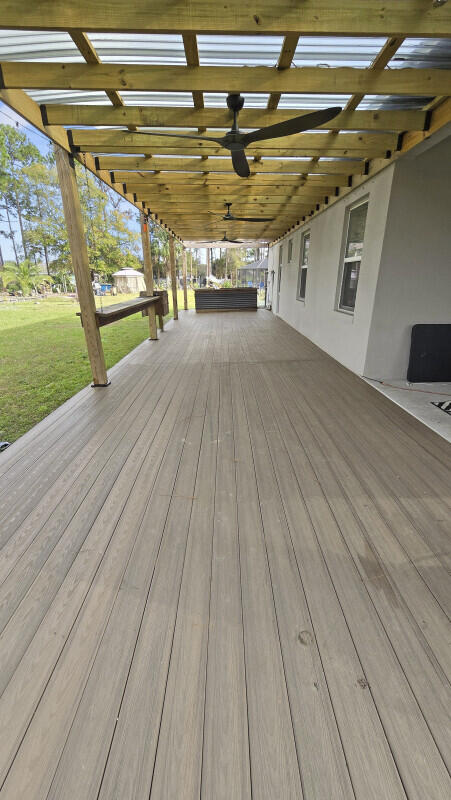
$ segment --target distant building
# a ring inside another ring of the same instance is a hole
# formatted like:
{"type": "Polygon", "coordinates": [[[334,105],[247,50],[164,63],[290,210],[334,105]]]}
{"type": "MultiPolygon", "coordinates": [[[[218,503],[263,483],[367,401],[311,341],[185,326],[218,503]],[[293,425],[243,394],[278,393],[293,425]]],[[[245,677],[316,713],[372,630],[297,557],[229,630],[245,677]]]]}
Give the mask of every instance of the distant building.
{"type": "Polygon", "coordinates": [[[243,266],[237,269],[238,285],[242,286],[246,286],[250,285],[260,287],[265,285],[265,274],[268,268],[268,256],[262,259],[243,266]]]}

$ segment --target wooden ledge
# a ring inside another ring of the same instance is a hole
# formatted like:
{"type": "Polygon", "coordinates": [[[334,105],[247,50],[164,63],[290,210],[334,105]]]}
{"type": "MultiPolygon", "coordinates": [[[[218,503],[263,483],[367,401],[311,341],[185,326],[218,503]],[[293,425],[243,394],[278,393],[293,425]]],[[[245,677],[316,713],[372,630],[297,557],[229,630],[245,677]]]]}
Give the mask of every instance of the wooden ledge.
{"type": "MultiPolygon", "coordinates": [[[[161,299],[157,296],[139,297],[107,306],[102,309],[96,309],[95,315],[97,327],[101,327],[146,309],[152,305],[157,305],[161,299]]],[[[77,311],[77,316],[82,317],[81,313],[77,311]]]]}

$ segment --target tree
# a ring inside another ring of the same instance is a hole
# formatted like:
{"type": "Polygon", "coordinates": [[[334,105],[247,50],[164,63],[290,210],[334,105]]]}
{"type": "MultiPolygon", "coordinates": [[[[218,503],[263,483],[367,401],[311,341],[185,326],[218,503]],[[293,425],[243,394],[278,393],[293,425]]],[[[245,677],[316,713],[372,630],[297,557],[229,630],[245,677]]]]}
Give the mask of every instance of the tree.
{"type": "Polygon", "coordinates": [[[17,265],[13,262],[8,263],[4,268],[2,275],[2,279],[5,287],[11,284],[16,288],[23,292],[24,295],[31,294],[31,290],[46,281],[49,281],[49,276],[41,274],[39,268],[28,259],[26,259],[17,265]]]}
{"type": "Polygon", "coordinates": [[[8,230],[4,235],[11,239],[16,258],[18,262],[18,248],[16,244],[11,219],[11,214],[17,218],[21,236],[23,255],[27,258],[28,254],[25,219],[29,202],[28,187],[24,168],[32,164],[42,162],[43,158],[38,148],[29,141],[26,135],[13,126],[9,125],[2,125],[2,142],[3,158],[6,159],[6,175],[1,192],[2,202],[2,207],[6,215],[8,230]]]}
{"type": "Polygon", "coordinates": [[[0,195],[6,187],[7,181],[7,156],[5,138],[5,133],[2,126],[0,126],[0,195]]]}
{"type": "Polygon", "coordinates": [[[51,251],[58,251],[65,248],[66,238],[59,188],[55,171],[46,160],[23,167],[22,173],[26,182],[27,192],[27,204],[25,226],[28,252],[30,257],[44,259],[48,273],[49,269],[51,251]]]}
{"type": "Polygon", "coordinates": [[[162,274],[167,275],[169,268],[169,235],[165,230],[156,224],[154,220],[150,219],[149,222],[149,227],[151,242],[151,249],[152,263],[156,269],[156,278],[159,283],[162,274]]]}
{"type": "MultiPolygon", "coordinates": [[[[29,140],[26,134],[9,125],[0,125],[0,233],[10,242],[17,268],[25,260],[44,265],[38,269],[56,277],[62,286],[69,285],[73,269],[55,163],[53,147],[47,154],[41,153],[29,140]]],[[[139,227],[136,223],[136,210],[76,161],[76,172],[91,269],[109,280],[115,271],[125,267],[142,268],[139,227]]],[[[151,220],[152,256],[159,276],[161,267],[166,270],[169,261],[168,234],[151,220]]]]}

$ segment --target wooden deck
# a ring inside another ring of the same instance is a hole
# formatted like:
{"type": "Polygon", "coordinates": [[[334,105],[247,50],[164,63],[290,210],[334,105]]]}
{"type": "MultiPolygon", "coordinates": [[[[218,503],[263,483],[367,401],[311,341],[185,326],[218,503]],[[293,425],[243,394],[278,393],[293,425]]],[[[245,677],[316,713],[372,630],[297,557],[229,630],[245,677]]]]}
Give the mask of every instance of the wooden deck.
{"type": "Polygon", "coordinates": [[[183,313],[156,342],[145,342],[112,370],[109,389],[87,388],[39,424],[0,457],[1,550],[0,563],[0,800],[175,800],[252,798],[256,800],[447,800],[451,795],[448,767],[451,761],[449,665],[451,446],[327,356],[269,312],[217,314],[183,313]]]}

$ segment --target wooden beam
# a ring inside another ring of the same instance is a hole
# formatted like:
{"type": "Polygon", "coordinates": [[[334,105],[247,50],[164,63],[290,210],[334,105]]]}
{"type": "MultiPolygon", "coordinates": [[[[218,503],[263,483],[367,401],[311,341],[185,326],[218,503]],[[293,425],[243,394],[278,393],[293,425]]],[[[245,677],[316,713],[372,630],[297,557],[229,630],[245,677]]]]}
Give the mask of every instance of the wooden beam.
{"type": "MultiPolygon", "coordinates": [[[[221,108],[194,109],[187,107],[162,107],[132,106],[112,107],[105,105],[48,104],[43,106],[48,123],[69,126],[97,125],[112,126],[130,125],[160,128],[204,128],[225,130],[230,128],[231,120],[230,112],[221,108]]],[[[390,131],[423,130],[426,122],[426,110],[374,110],[344,111],[333,119],[334,126],[342,130],[373,131],[379,130],[390,131]]],[[[310,113],[313,109],[286,109],[271,111],[264,109],[244,109],[240,113],[240,125],[242,129],[255,129],[297,117],[304,114],[310,113]]],[[[331,122],[317,127],[328,130],[331,122]]]]}
{"type": "MultiPolygon", "coordinates": [[[[324,202],[326,196],[324,193],[311,197],[282,196],[260,200],[233,197],[229,196],[228,202],[232,202],[234,208],[239,205],[241,217],[243,211],[250,212],[258,211],[262,213],[278,211],[283,208],[292,207],[304,207],[324,202]]],[[[188,214],[197,215],[217,212],[219,216],[223,208],[225,215],[224,198],[220,197],[216,201],[212,198],[197,201],[191,205],[180,198],[180,202],[170,202],[144,195],[143,200],[144,204],[155,212],[162,215],[168,213],[188,214]]]]}
{"type": "Polygon", "coordinates": [[[413,95],[442,95],[447,96],[451,94],[451,71],[444,69],[425,69],[407,68],[391,70],[374,70],[350,68],[330,68],[306,67],[281,71],[271,67],[227,67],[205,66],[196,67],[125,64],[92,64],[45,62],[1,62],[1,69],[4,88],[40,89],[115,90],[171,92],[190,91],[205,91],[254,92],[311,93],[357,93],[413,95]]]}
{"type": "Polygon", "coordinates": [[[212,201],[217,203],[222,202],[224,198],[235,198],[239,201],[266,202],[270,200],[276,201],[287,196],[312,200],[327,193],[322,186],[306,188],[301,187],[283,187],[277,190],[272,187],[255,191],[250,187],[238,189],[223,188],[219,190],[215,187],[211,190],[205,186],[198,189],[194,187],[187,191],[182,186],[182,189],[157,190],[144,184],[128,184],[127,187],[137,195],[138,199],[151,198],[167,203],[179,203],[183,200],[187,205],[212,201]]]}
{"type": "Polygon", "coordinates": [[[225,202],[233,203],[233,207],[237,206],[247,210],[258,209],[266,211],[270,209],[278,209],[291,205],[300,206],[311,205],[324,202],[326,195],[324,192],[313,195],[295,195],[289,194],[277,196],[255,197],[241,197],[230,194],[219,195],[215,197],[196,198],[191,204],[185,200],[182,195],[172,200],[149,195],[145,193],[137,197],[149,208],[158,213],[174,212],[182,214],[196,214],[210,212],[216,212],[220,214],[223,208],[225,214],[225,202]]]}
{"type": "MultiPolygon", "coordinates": [[[[404,41],[404,37],[390,37],[385,43],[376,57],[371,64],[369,68],[371,72],[378,70],[383,70],[389,63],[404,41]]],[[[346,105],[344,112],[347,113],[353,113],[364,97],[364,93],[355,93],[350,99],[346,105]]],[[[341,130],[341,125],[338,124],[333,126],[341,130]]]]}
{"type": "MultiPolygon", "coordinates": [[[[297,33],[292,33],[285,36],[278,61],[277,68],[279,70],[284,70],[290,68],[297,46],[299,38],[297,33]]],[[[272,92],[268,98],[267,109],[272,110],[276,109],[280,100],[281,94],[280,92],[272,92]]]]}
{"type": "Polygon", "coordinates": [[[184,303],[184,310],[188,310],[187,284],[187,255],[186,250],[187,249],[183,248],[183,259],[182,263],[183,267],[183,281],[184,303]]]}
{"type": "MultiPolygon", "coordinates": [[[[183,41],[187,66],[190,67],[199,67],[199,59],[196,35],[193,33],[183,33],[183,41]]],[[[204,104],[203,93],[199,91],[193,91],[192,94],[194,106],[195,109],[204,109],[204,104]]]]}
{"type": "MultiPolygon", "coordinates": [[[[227,149],[201,139],[188,141],[183,139],[179,140],[151,134],[137,133],[120,130],[72,129],[68,135],[75,148],[82,147],[94,150],[109,147],[121,148],[125,146],[132,147],[139,152],[144,148],[148,148],[157,153],[164,149],[190,149],[194,154],[204,152],[227,155],[227,149]]],[[[328,133],[303,133],[278,139],[274,139],[248,146],[245,151],[250,155],[257,152],[263,157],[266,151],[277,149],[282,153],[292,149],[297,150],[321,149],[327,145],[329,149],[343,151],[374,149],[379,152],[396,149],[398,135],[394,133],[343,133],[337,136],[329,143],[328,133]]]]}
{"type": "Polygon", "coordinates": [[[430,124],[427,132],[408,132],[403,137],[401,149],[401,153],[407,152],[413,147],[428,138],[434,133],[444,126],[451,123],[451,98],[447,98],[431,112],[430,124]]]}
{"type": "Polygon", "coordinates": [[[89,261],[75,172],[75,165],[73,157],[56,144],[55,149],[56,163],[71,254],[72,265],[75,277],[83,327],[93,379],[93,386],[105,386],[109,384],[100,334],[95,315],[96,310],[92,286],[89,261]]]}
{"type": "Polygon", "coordinates": [[[169,173],[150,173],[135,171],[113,171],[111,176],[114,183],[153,187],[158,191],[168,192],[182,190],[191,190],[198,191],[204,188],[211,191],[223,191],[227,189],[239,191],[256,191],[260,189],[266,191],[286,190],[288,186],[294,189],[324,187],[331,190],[338,185],[347,185],[349,179],[344,175],[325,175],[293,176],[289,175],[282,177],[276,175],[264,174],[258,176],[254,175],[250,180],[245,181],[237,176],[209,174],[205,175],[169,173]]]}
{"type": "MultiPolygon", "coordinates": [[[[144,275],[147,296],[152,297],[154,292],[153,270],[152,265],[148,225],[148,221],[144,212],[140,212],[140,222],[142,246],[143,255],[144,275]]],[[[154,305],[148,308],[149,332],[149,338],[152,340],[157,340],[156,312],[154,305]]]]}
{"type": "MultiPolygon", "coordinates": [[[[105,156],[100,156],[96,159],[99,169],[111,171],[122,170],[153,170],[159,173],[176,171],[181,174],[194,172],[203,175],[213,175],[225,173],[235,178],[236,174],[234,173],[230,158],[210,160],[205,162],[199,158],[186,159],[168,158],[105,156]]],[[[363,174],[365,165],[362,160],[349,158],[341,161],[322,161],[318,163],[313,163],[309,160],[294,160],[289,162],[278,159],[265,158],[263,162],[251,163],[251,176],[247,180],[252,181],[254,177],[269,173],[273,176],[284,174],[293,175],[316,174],[363,174]]]]}
{"type": "MultiPolygon", "coordinates": [[[[88,64],[101,64],[100,59],[94,47],[85,33],[81,31],[70,31],[69,32],[73,41],[88,64]]],[[[119,107],[123,106],[123,102],[119,93],[114,90],[107,90],[106,95],[114,106],[119,107]]]]}
{"type": "MultiPolygon", "coordinates": [[[[309,159],[316,157],[331,159],[336,158],[365,159],[384,156],[387,151],[376,145],[372,145],[359,148],[349,148],[337,149],[333,146],[324,148],[318,147],[284,149],[282,146],[257,149],[251,146],[245,149],[249,160],[256,156],[263,158],[276,160],[291,159],[309,159]]],[[[87,145],[78,146],[75,152],[98,154],[114,154],[133,155],[146,157],[161,156],[175,158],[194,158],[198,157],[200,150],[195,147],[168,148],[159,146],[157,150],[146,147],[130,147],[124,146],[117,148],[113,145],[98,145],[94,147],[87,145]]],[[[203,151],[205,159],[210,156],[213,161],[204,161],[204,170],[208,171],[208,165],[212,171],[216,169],[216,159],[223,158],[230,161],[229,169],[231,165],[231,161],[226,151],[217,149],[203,151]]],[[[291,161],[285,161],[285,165],[290,165],[291,161]]],[[[254,162],[256,166],[260,162],[254,162]]]]}
{"type": "Polygon", "coordinates": [[[170,264],[171,282],[173,302],[173,316],[174,320],[178,320],[178,306],[177,293],[176,270],[176,264],[174,242],[174,238],[171,236],[169,236],[169,246],[170,264]]]}
{"type": "Polygon", "coordinates": [[[259,0],[258,6],[250,6],[241,0],[231,0],[219,6],[206,0],[171,0],[154,0],[150,9],[148,0],[112,0],[96,2],[80,0],[72,5],[65,0],[43,0],[27,5],[26,11],[16,0],[2,0],[2,27],[47,30],[67,30],[73,28],[95,32],[175,33],[194,32],[201,33],[283,35],[293,32],[305,35],[354,36],[377,36],[404,35],[414,37],[451,37],[451,10],[448,4],[436,8],[430,0],[397,0],[391,3],[378,0],[366,0],[363,14],[361,0],[341,0],[338,7],[335,0],[304,0],[302,6],[292,0],[259,0]]]}

